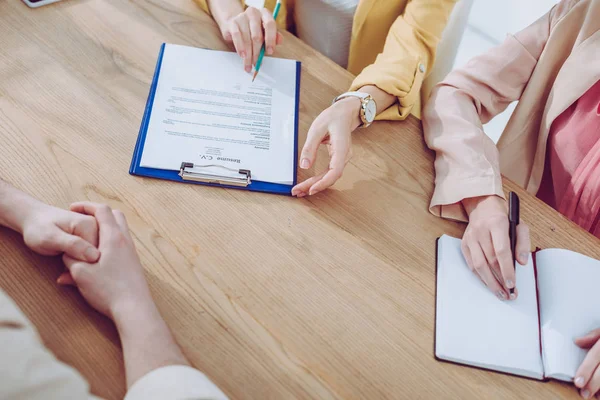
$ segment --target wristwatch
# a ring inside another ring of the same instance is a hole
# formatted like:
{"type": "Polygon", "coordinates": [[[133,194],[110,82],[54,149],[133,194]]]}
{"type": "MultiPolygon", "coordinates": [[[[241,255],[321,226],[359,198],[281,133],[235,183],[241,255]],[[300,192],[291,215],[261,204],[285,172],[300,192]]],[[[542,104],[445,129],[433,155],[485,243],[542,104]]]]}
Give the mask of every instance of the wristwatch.
{"type": "Polygon", "coordinates": [[[343,98],[352,97],[360,98],[361,102],[360,117],[362,123],[361,127],[365,128],[371,125],[375,119],[377,112],[377,107],[375,101],[370,94],[359,92],[347,92],[338,96],[333,100],[332,105],[343,98]]]}

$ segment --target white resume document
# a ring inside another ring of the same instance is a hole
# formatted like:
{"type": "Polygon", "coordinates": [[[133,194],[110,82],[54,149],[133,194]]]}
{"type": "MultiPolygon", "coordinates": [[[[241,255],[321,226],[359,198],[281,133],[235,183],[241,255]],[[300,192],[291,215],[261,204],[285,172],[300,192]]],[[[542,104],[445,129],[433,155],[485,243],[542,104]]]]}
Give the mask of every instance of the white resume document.
{"type": "Polygon", "coordinates": [[[245,72],[241,58],[235,53],[201,49],[184,46],[166,44],[164,52],[140,165],[144,167],[168,170],[179,170],[182,162],[192,163],[220,175],[223,170],[251,170],[252,180],[289,185],[294,181],[298,68],[296,61],[266,57],[256,79],[252,83],[252,75],[245,72]]]}

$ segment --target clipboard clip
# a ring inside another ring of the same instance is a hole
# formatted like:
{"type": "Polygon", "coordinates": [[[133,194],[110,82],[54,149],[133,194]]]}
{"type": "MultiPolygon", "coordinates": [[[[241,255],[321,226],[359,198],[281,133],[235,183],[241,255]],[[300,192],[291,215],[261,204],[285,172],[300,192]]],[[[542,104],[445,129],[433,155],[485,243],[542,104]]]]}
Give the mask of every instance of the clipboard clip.
{"type": "Polygon", "coordinates": [[[235,169],[229,168],[219,165],[212,164],[210,165],[197,165],[187,162],[182,162],[179,175],[183,180],[196,181],[198,182],[237,186],[242,187],[248,187],[251,183],[251,171],[244,169],[235,169]],[[209,173],[189,171],[188,169],[198,169],[201,168],[220,168],[239,175],[240,176],[222,175],[217,175],[213,173],[209,173]]]}

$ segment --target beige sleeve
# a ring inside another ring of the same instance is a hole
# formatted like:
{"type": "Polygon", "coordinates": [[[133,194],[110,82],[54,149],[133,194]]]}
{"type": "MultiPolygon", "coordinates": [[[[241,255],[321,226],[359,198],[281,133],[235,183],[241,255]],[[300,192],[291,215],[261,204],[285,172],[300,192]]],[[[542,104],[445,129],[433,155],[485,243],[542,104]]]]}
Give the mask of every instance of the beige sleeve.
{"type": "MultiPolygon", "coordinates": [[[[58,360],[54,356],[42,343],[37,331],[17,306],[4,292],[0,289],[0,399],[46,400],[55,399],[100,400],[91,394],[89,384],[76,370],[58,360]]],[[[174,365],[165,367],[152,371],[133,384],[126,396],[125,400],[163,400],[176,399],[227,400],[226,396],[201,372],[191,367],[174,365]]]]}
{"type": "Polygon", "coordinates": [[[51,399],[98,399],[89,393],[89,386],[85,379],[74,369],[56,359],[52,353],[43,345],[34,327],[16,305],[4,292],[0,290],[0,399],[46,400],[51,399]]]}
{"type": "Polygon", "coordinates": [[[177,365],[170,365],[155,370],[148,373],[133,384],[126,395],[125,400],[172,400],[183,399],[206,400],[227,400],[227,396],[201,372],[189,366],[177,365]]]}
{"type": "Polygon", "coordinates": [[[435,169],[435,188],[430,207],[431,213],[445,218],[466,221],[467,216],[462,205],[462,200],[475,197],[493,195],[504,197],[498,151],[493,141],[484,133],[483,125],[507,108],[510,103],[519,100],[528,82],[548,39],[553,21],[557,18],[557,9],[562,15],[573,4],[573,0],[563,0],[559,5],[531,25],[515,35],[509,35],[503,44],[473,59],[464,67],[450,73],[440,84],[435,87],[423,113],[423,126],[425,139],[429,147],[436,152],[435,169]]]}

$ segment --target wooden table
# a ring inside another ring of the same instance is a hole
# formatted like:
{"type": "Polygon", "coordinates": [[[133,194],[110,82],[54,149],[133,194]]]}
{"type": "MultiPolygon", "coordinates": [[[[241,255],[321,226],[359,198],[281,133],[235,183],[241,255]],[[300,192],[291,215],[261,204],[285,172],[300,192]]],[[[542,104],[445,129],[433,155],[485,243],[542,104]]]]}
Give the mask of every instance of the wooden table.
{"type": "MultiPolygon", "coordinates": [[[[420,124],[414,117],[403,123],[380,123],[354,135],[355,154],[342,179],[332,190],[304,199],[195,186],[129,176],[128,170],[160,43],[166,42],[225,49],[215,25],[191,0],[72,0],[31,11],[18,0],[0,1],[0,177],[43,200],[62,207],[82,198],[107,203],[127,214],[156,302],[190,360],[234,399],[344,398],[394,399],[439,398],[576,398],[576,391],[569,385],[536,382],[434,361],[433,353],[435,238],[444,233],[460,236],[464,226],[435,218],[427,212],[433,185],[433,156],[422,140],[420,124]]],[[[79,369],[92,385],[93,392],[111,399],[121,397],[125,391],[119,339],[110,321],[91,310],[74,290],[57,287],[54,280],[62,268],[58,259],[47,259],[30,253],[17,235],[0,229],[0,283],[38,327],[44,340],[60,359],[79,369]]],[[[279,56],[303,61],[300,128],[302,144],[311,121],[336,95],[348,87],[352,76],[287,33],[279,56]]],[[[561,246],[600,258],[599,242],[532,197],[522,192],[523,218],[532,225],[533,245],[544,247],[561,246]]],[[[318,170],[326,166],[325,152],[320,154],[318,170]]]]}

